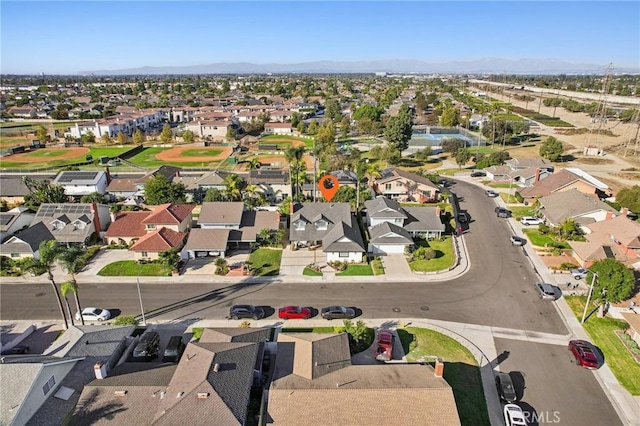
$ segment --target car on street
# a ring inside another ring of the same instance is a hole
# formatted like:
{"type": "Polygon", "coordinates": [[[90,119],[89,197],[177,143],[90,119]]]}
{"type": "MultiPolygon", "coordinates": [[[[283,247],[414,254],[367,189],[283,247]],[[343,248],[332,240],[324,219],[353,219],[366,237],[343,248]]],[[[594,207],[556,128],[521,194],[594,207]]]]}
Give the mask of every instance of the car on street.
{"type": "Polygon", "coordinates": [[[505,405],[503,409],[504,419],[506,426],[527,426],[527,421],[526,423],[524,412],[518,405],[509,403],[505,405]]]}
{"type": "Polygon", "coordinates": [[[468,218],[469,220],[467,213],[463,211],[460,211],[458,214],[458,220],[460,223],[464,223],[468,222],[468,218]]]}
{"type": "Polygon", "coordinates": [[[574,356],[576,364],[589,369],[598,369],[600,366],[599,358],[596,354],[596,349],[590,342],[582,340],[571,340],[569,343],[568,348],[574,356]]]}
{"type": "Polygon", "coordinates": [[[513,235],[511,236],[510,237],[510,241],[512,245],[517,246],[521,246],[525,245],[526,241],[526,239],[518,236],[513,235]]]}
{"type": "Polygon", "coordinates": [[[171,337],[164,351],[162,359],[163,362],[173,362],[177,363],[182,355],[185,349],[185,345],[183,341],[182,336],[177,335],[171,337]]]}
{"type": "Polygon", "coordinates": [[[469,175],[472,177],[485,177],[487,173],[481,170],[478,170],[473,172],[469,175]]]}
{"type": "Polygon", "coordinates": [[[380,329],[376,331],[376,336],[374,345],[375,356],[376,360],[381,361],[389,361],[393,359],[393,346],[395,337],[392,331],[387,329],[380,329]]]}
{"type": "Polygon", "coordinates": [[[522,224],[527,226],[530,225],[539,225],[545,222],[544,221],[543,219],[527,216],[520,218],[521,225],[522,224]]]}
{"type": "Polygon", "coordinates": [[[588,270],[584,268],[579,268],[575,269],[572,269],[571,271],[571,275],[577,280],[579,280],[585,278],[588,272],[588,270]]]}
{"type": "Polygon", "coordinates": [[[278,313],[278,317],[285,320],[290,319],[309,319],[312,314],[311,309],[307,307],[295,306],[287,306],[279,308],[278,313]]]}
{"type": "Polygon", "coordinates": [[[511,217],[512,212],[509,210],[503,207],[496,207],[495,210],[494,210],[498,217],[503,218],[507,218],[511,217]]]}
{"type": "Polygon", "coordinates": [[[512,403],[517,400],[517,396],[511,377],[508,373],[498,372],[495,378],[496,387],[501,401],[508,403],[512,403]]]}
{"type": "Polygon", "coordinates": [[[236,320],[243,318],[250,318],[256,320],[264,318],[265,314],[264,310],[260,307],[251,305],[235,305],[230,308],[229,318],[236,320]]]}
{"type": "Polygon", "coordinates": [[[499,195],[499,193],[493,190],[489,189],[490,190],[486,190],[485,193],[488,197],[493,198],[498,197],[499,195]]]}
{"type": "MultiPolygon", "coordinates": [[[[82,310],[82,316],[83,320],[88,321],[103,321],[107,320],[111,318],[111,313],[107,310],[94,307],[87,307],[82,310]]],[[[78,311],[75,316],[76,320],[80,320],[80,314],[78,311]]]]}
{"type": "Polygon", "coordinates": [[[536,283],[535,288],[540,298],[544,300],[556,300],[556,296],[555,289],[551,284],[545,283],[536,283]]]}
{"type": "Polygon", "coordinates": [[[1,355],[17,355],[28,354],[30,349],[28,345],[22,345],[18,344],[9,349],[2,351],[1,355]]]}
{"type": "Polygon", "coordinates": [[[143,362],[151,361],[154,358],[158,356],[160,336],[157,332],[150,331],[146,331],[140,338],[132,353],[131,358],[132,361],[143,362]]]}
{"type": "Polygon", "coordinates": [[[328,320],[337,319],[352,319],[355,317],[355,313],[354,309],[348,307],[342,306],[330,306],[322,308],[321,313],[321,317],[328,320]]]}

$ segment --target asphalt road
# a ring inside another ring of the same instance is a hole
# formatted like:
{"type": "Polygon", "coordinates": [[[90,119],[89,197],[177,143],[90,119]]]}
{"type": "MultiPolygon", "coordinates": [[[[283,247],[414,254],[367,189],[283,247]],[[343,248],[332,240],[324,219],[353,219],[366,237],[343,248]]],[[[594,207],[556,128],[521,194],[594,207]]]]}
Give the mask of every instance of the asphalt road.
{"type": "Polygon", "coordinates": [[[595,377],[593,372],[576,365],[566,346],[531,343],[516,340],[494,339],[497,352],[502,360],[499,365],[500,371],[510,373],[516,392],[521,397],[518,403],[526,414],[529,425],[546,424],[573,425],[604,425],[613,426],[622,424],[595,377]]]}
{"type": "MultiPolygon", "coordinates": [[[[370,283],[364,277],[362,283],[303,283],[297,284],[277,282],[266,284],[142,284],[141,289],[144,306],[149,318],[172,320],[224,318],[232,304],[245,303],[277,307],[287,304],[298,304],[318,308],[334,304],[342,304],[362,309],[362,318],[427,318],[563,334],[568,332],[551,303],[539,300],[532,285],[539,280],[521,248],[510,245],[508,238],[511,234],[506,220],[497,218],[494,213],[495,203],[478,187],[460,181],[452,187],[460,198],[461,208],[467,212],[472,220],[464,226],[471,267],[470,271],[462,277],[448,282],[370,283]]],[[[58,319],[60,316],[49,284],[9,284],[0,286],[1,320],[34,319],[58,319]]],[[[82,305],[106,308],[122,314],[140,314],[136,284],[114,284],[79,283],[79,292],[82,305]]]]}

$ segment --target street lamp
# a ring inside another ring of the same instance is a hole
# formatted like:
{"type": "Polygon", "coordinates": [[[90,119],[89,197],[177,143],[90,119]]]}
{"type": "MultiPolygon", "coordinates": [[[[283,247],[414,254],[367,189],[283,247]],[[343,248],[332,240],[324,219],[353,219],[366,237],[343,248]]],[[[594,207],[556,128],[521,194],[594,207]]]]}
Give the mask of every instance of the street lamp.
{"type": "Polygon", "coordinates": [[[590,288],[588,294],[587,302],[586,302],[582,317],[581,324],[584,324],[586,317],[586,315],[590,300],[595,282],[595,280],[598,275],[598,274],[592,271],[588,271],[593,274],[591,283],[590,288]]]}
{"type": "Polygon", "coordinates": [[[141,292],[140,287],[139,278],[137,278],[137,288],[139,299],[142,317],[143,325],[147,326],[146,325],[146,320],[143,305],[141,296],[141,292]]]}

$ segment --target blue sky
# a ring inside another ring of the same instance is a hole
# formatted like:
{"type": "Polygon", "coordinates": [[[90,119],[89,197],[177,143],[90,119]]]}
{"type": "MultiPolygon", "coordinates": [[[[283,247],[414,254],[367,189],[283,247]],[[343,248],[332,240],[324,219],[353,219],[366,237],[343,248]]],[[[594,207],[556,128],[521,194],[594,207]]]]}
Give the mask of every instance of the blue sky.
{"type": "Polygon", "coordinates": [[[587,64],[640,67],[640,3],[634,1],[616,2],[541,1],[535,2],[443,2],[429,1],[395,2],[369,1],[347,2],[336,1],[272,2],[222,1],[62,2],[7,1],[1,0],[1,33],[0,70],[3,74],[22,73],[70,74],[93,70],[113,70],[146,66],[176,66],[199,65],[217,62],[290,63],[320,60],[348,61],[363,60],[417,59],[434,62],[488,58],[552,58],[587,64]]]}

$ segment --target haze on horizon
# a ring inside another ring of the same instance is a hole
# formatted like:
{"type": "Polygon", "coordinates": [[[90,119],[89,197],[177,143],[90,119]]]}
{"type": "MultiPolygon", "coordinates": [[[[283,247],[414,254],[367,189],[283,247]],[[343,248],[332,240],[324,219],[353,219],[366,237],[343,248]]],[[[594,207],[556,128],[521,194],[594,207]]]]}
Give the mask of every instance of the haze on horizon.
{"type": "Polygon", "coordinates": [[[1,28],[1,74],[75,74],[90,70],[117,70],[153,66],[157,67],[192,66],[224,62],[228,63],[285,64],[319,61],[364,61],[412,59],[435,63],[496,58],[515,60],[526,58],[552,62],[558,60],[579,64],[595,64],[601,67],[592,72],[603,71],[608,62],[617,67],[640,68],[640,8],[636,2],[386,2],[179,2],[171,1],[111,2],[66,2],[2,1],[1,28]]]}

